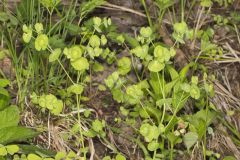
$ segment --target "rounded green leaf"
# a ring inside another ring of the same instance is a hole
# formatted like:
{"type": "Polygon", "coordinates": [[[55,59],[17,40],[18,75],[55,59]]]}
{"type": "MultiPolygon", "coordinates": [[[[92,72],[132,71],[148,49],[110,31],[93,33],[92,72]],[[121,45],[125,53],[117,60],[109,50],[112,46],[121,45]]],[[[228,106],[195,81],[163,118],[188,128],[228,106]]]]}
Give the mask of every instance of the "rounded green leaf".
{"type": "Polygon", "coordinates": [[[67,91],[70,93],[73,93],[79,95],[77,94],[82,94],[83,90],[83,86],[79,84],[73,84],[75,85],[70,85],[72,86],[68,87],[67,91]]]}
{"type": "Polygon", "coordinates": [[[8,152],[7,151],[5,147],[3,146],[4,147],[0,147],[0,156],[6,156],[8,152]]]}
{"type": "Polygon", "coordinates": [[[94,25],[98,27],[101,25],[101,18],[97,17],[94,17],[93,20],[94,25]]]}
{"type": "Polygon", "coordinates": [[[104,71],[104,67],[101,63],[95,62],[93,66],[93,70],[96,72],[100,72],[104,71]]]}
{"type": "Polygon", "coordinates": [[[120,74],[125,75],[131,70],[131,60],[127,57],[123,57],[119,60],[118,61],[118,70],[120,74]]]}
{"type": "Polygon", "coordinates": [[[103,157],[103,159],[101,160],[112,160],[110,156],[107,156],[103,157]]]}
{"type": "Polygon", "coordinates": [[[182,85],[181,83],[181,89],[186,92],[189,93],[190,91],[191,86],[187,83],[183,83],[182,85]]]}
{"type": "Polygon", "coordinates": [[[54,103],[53,104],[53,109],[51,111],[52,114],[57,115],[58,115],[62,112],[63,108],[63,104],[62,100],[58,100],[54,103]]]}
{"type": "Polygon", "coordinates": [[[115,160],[126,160],[126,159],[123,155],[119,154],[115,157],[115,160]]]}
{"type": "Polygon", "coordinates": [[[29,32],[30,27],[28,27],[25,23],[22,28],[23,32],[25,32],[25,33],[29,32]]]}
{"type": "Polygon", "coordinates": [[[135,104],[139,103],[142,98],[144,94],[140,87],[137,85],[130,85],[132,86],[128,86],[126,89],[127,99],[130,104],[135,104]]]}
{"type": "Polygon", "coordinates": [[[116,37],[116,39],[119,44],[123,44],[125,40],[125,39],[123,35],[120,35],[116,37]]]}
{"type": "Polygon", "coordinates": [[[147,123],[143,124],[142,124],[140,128],[140,132],[144,137],[148,135],[149,131],[150,131],[151,125],[147,123]]]}
{"type": "Polygon", "coordinates": [[[16,145],[8,145],[7,147],[6,145],[7,152],[12,155],[18,152],[19,151],[19,147],[16,145]]]}
{"type": "Polygon", "coordinates": [[[79,58],[73,61],[71,61],[71,64],[74,69],[80,71],[88,70],[89,68],[89,64],[87,59],[83,57],[79,58]]]}
{"type": "Polygon", "coordinates": [[[153,141],[149,143],[147,147],[149,151],[154,151],[158,149],[159,147],[159,143],[158,143],[154,141],[153,141]]]}
{"type": "Polygon", "coordinates": [[[43,159],[35,154],[30,154],[27,156],[27,160],[41,160],[43,159]]]}
{"type": "Polygon", "coordinates": [[[193,84],[197,85],[198,83],[198,77],[196,76],[192,76],[191,80],[192,84],[193,84]]]}
{"type": "Polygon", "coordinates": [[[165,62],[169,61],[170,57],[171,57],[170,52],[166,47],[163,47],[159,45],[155,47],[154,50],[154,57],[155,57],[159,60],[157,61],[164,62],[165,60],[165,62]]]}
{"type": "Polygon", "coordinates": [[[57,60],[59,57],[62,51],[60,48],[55,49],[50,55],[49,58],[49,62],[53,62],[57,60]]]}
{"type": "Polygon", "coordinates": [[[103,46],[107,44],[107,39],[105,35],[101,35],[101,45],[103,46]]]}
{"type": "Polygon", "coordinates": [[[100,56],[103,52],[103,49],[98,47],[95,47],[94,50],[94,56],[96,57],[100,56]]]}
{"type": "Polygon", "coordinates": [[[186,23],[187,22],[182,21],[184,22],[176,23],[175,23],[173,27],[174,27],[174,31],[177,33],[182,34],[186,33],[187,29],[188,31],[188,27],[186,23]]]}
{"type": "Polygon", "coordinates": [[[130,51],[133,55],[134,54],[141,59],[143,59],[147,56],[149,48],[149,46],[148,45],[144,45],[142,46],[138,46],[130,51]]]}
{"type": "Polygon", "coordinates": [[[38,35],[35,41],[35,48],[37,51],[46,50],[48,46],[48,39],[47,35],[43,34],[39,34],[41,35],[38,35]]]}
{"type": "Polygon", "coordinates": [[[97,35],[93,35],[90,39],[89,42],[90,46],[94,48],[97,47],[101,46],[100,45],[100,39],[97,35]]]}
{"type": "Polygon", "coordinates": [[[27,43],[29,43],[32,37],[32,32],[27,32],[29,33],[23,33],[23,37],[22,37],[24,42],[27,43]]]}
{"type": "Polygon", "coordinates": [[[170,48],[169,52],[171,57],[174,57],[176,54],[176,50],[174,48],[170,48]]]}
{"type": "Polygon", "coordinates": [[[92,129],[97,132],[98,132],[102,131],[103,127],[104,127],[101,121],[97,119],[96,120],[92,122],[92,129]]]}
{"type": "Polygon", "coordinates": [[[194,132],[189,132],[185,134],[183,138],[183,141],[186,146],[188,150],[197,142],[198,138],[198,134],[194,132]]]}
{"type": "Polygon", "coordinates": [[[81,57],[82,57],[83,52],[81,48],[80,47],[80,46],[75,45],[69,48],[65,48],[63,52],[65,56],[66,54],[67,58],[71,60],[72,61],[73,61],[81,57]]]}
{"type": "Polygon", "coordinates": [[[107,77],[108,78],[104,80],[106,85],[107,85],[107,87],[111,88],[109,89],[113,88],[113,87],[115,83],[119,78],[119,73],[117,72],[113,72],[112,74],[107,77]]]}
{"type": "Polygon", "coordinates": [[[152,29],[149,27],[142,27],[140,30],[140,34],[145,38],[149,38],[152,34],[152,29]]]}
{"type": "Polygon", "coordinates": [[[200,90],[197,85],[193,84],[192,83],[190,90],[190,96],[195,99],[199,99],[200,97],[200,90]]]}
{"type": "Polygon", "coordinates": [[[162,70],[163,68],[164,70],[165,64],[158,61],[159,60],[154,60],[150,62],[148,66],[148,69],[152,72],[158,72],[162,70]]]}
{"type": "Polygon", "coordinates": [[[58,152],[55,156],[55,160],[60,160],[66,157],[66,153],[64,152],[58,152]]]}
{"type": "Polygon", "coordinates": [[[36,32],[39,34],[43,31],[43,24],[41,23],[36,23],[34,27],[35,27],[36,32]]]}

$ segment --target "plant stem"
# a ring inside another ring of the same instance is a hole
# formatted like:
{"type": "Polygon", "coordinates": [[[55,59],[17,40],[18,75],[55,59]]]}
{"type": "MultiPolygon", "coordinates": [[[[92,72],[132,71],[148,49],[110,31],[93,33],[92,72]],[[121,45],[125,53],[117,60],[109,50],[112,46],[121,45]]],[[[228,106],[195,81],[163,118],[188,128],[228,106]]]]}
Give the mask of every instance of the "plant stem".
{"type": "Polygon", "coordinates": [[[147,16],[148,22],[151,28],[153,27],[152,21],[148,10],[146,4],[145,0],[141,0],[141,2],[143,6],[147,16]]]}

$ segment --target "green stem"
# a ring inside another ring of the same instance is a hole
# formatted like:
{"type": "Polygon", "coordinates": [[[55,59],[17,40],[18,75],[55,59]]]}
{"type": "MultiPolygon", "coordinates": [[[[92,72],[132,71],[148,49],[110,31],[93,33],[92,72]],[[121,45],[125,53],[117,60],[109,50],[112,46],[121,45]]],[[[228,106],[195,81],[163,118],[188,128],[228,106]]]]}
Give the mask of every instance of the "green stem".
{"type": "Polygon", "coordinates": [[[146,4],[145,0],[141,0],[141,2],[143,6],[146,13],[147,18],[150,26],[152,29],[153,26],[151,18],[148,10],[146,4]]]}
{"type": "Polygon", "coordinates": [[[58,58],[58,62],[62,68],[69,79],[72,83],[73,84],[75,84],[72,79],[69,75],[62,63],[61,63],[59,59],[58,58]]]}
{"type": "MultiPolygon", "coordinates": [[[[158,81],[159,83],[163,98],[164,103],[163,106],[163,112],[162,117],[160,123],[161,124],[163,124],[164,119],[166,110],[165,96],[164,83],[163,81],[161,82],[158,71],[157,73],[158,81]],[[162,85],[163,82],[163,87],[162,85]]],[[[161,79],[164,79],[164,70],[163,73],[163,78],[161,79]]]]}

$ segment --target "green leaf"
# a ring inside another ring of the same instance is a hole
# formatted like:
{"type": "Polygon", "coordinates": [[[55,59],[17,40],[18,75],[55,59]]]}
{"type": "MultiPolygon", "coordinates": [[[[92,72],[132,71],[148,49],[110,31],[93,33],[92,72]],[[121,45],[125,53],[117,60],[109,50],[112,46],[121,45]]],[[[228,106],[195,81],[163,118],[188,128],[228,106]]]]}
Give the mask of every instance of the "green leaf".
{"type": "Polygon", "coordinates": [[[87,137],[92,138],[97,136],[97,134],[93,129],[89,129],[89,130],[83,132],[83,135],[87,137]]]}
{"type": "Polygon", "coordinates": [[[49,110],[53,109],[53,104],[57,102],[57,99],[54,95],[50,94],[48,95],[42,95],[39,99],[39,105],[43,108],[48,108],[49,110]]]}
{"type": "Polygon", "coordinates": [[[93,70],[96,72],[100,72],[104,71],[104,67],[101,63],[95,62],[93,66],[93,70]]]}
{"type": "Polygon", "coordinates": [[[192,76],[191,80],[192,84],[193,84],[197,85],[198,83],[198,77],[196,76],[192,76]]]}
{"type": "Polygon", "coordinates": [[[101,160],[112,160],[110,156],[107,156],[103,157],[103,159],[101,160]]]}
{"type": "Polygon", "coordinates": [[[59,57],[62,51],[60,48],[55,49],[50,55],[49,58],[49,62],[53,62],[57,60],[59,57]]]}
{"type": "Polygon", "coordinates": [[[19,151],[19,147],[16,145],[8,145],[7,147],[6,145],[7,152],[11,155],[13,155],[19,151]]]}
{"type": "Polygon", "coordinates": [[[152,34],[152,29],[149,27],[142,27],[140,30],[140,34],[145,38],[149,38],[152,34]]]}
{"type": "Polygon", "coordinates": [[[0,87],[5,87],[9,85],[10,83],[10,81],[6,79],[0,79],[0,87]]]}
{"type": "Polygon", "coordinates": [[[170,51],[166,48],[159,45],[160,46],[155,47],[154,52],[154,56],[159,60],[157,61],[164,62],[168,62],[170,60],[171,56],[171,55],[170,51]]]}
{"type": "Polygon", "coordinates": [[[93,20],[94,25],[98,27],[101,25],[101,20],[102,22],[101,18],[97,17],[94,17],[93,20]]]}
{"type": "Polygon", "coordinates": [[[175,86],[176,83],[179,82],[179,78],[175,78],[177,79],[173,80],[165,85],[164,87],[165,95],[168,95],[172,90],[175,86]]]}
{"type": "Polygon", "coordinates": [[[8,152],[7,151],[5,147],[3,146],[4,147],[0,147],[0,156],[6,156],[8,152]]]}
{"type": "Polygon", "coordinates": [[[98,132],[102,131],[104,126],[103,125],[101,121],[97,119],[96,120],[92,122],[92,129],[97,132],[100,133],[98,132]]]}
{"type": "Polygon", "coordinates": [[[0,111],[4,109],[8,106],[10,99],[9,92],[8,94],[7,90],[3,89],[5,88],[0,87],[0,111]]]}
{"type": "Polygon", "coordinates": [[[190,93],[191,97],[195,99],[199,99],[200,97],[200,90],[197,85],[193,84],[192,84],[190,88],[190,93]]]}
{"type": "Polygon", "coordinates": [[[214,118],[218,117],[217,116],[216,112],[208,110],[210,111],[206,112],[206,110],[202,110],[204,109],[201,110],[196,113],[197,114],[192,115],[190,122],[192,124],[198,127],[200,120],[202,120],[206,123],[206,127],[210,125],[214,119],[214,118]]]}
{"type": "Polygon", "coordinates": [[[115,88],[117,89],[113,88],[111,91],[113,98],[113,99],[119,103],[120,103],[124,102],[125,98],[124,97],[124,93],[121,89],[115,88]]]}
{"type": "Polygon", "coordinates": [[[121,154],[117,154],[117,157],[116,155],[115,160],[126,160],[126,158],[121,154]]]}
{"type": "Polygon", "coordinates": [[[7,57],[8,54],[9,56],[9,50],[5,49],[0,49],[0,60],[2,60],[7,57]]]}
{"type": "Polygon", "coordinates": [[[101,45],[103,46],[107,44],[107,39],[105,35],[101,35],[101,45]]]}
{"type": "Polygon", "coordinates": [[[57,6],[60,2],[62,0],[40,0],[40,2],[44,7],[49,8],[53,8],[57,6]]]}
{"type": "Polygon", "coordinates": [[[127,57],[123,57],[119,60],[118,61],[118,72],[122,75],[126,75],[131,69],[131,60],[127,57]]]}
{"type": "Polygon", "coordinates": [[[58,152],[55,157],[55,160],[61,160],[65,158],[66,157],[66,153],[64,152],[58,152]]]}
{"type": "Polygon", "coordinates": [[[137,85],[130,85],[132,86],[128,86],[126,89],[127,99],[130,104],[136,104],[140,102],[141,98],[142,98],[144,93],[143,92],[139,86],[137,85]]]}
{"type": "Polygon", "coordinates": [[[109,87],[111,90],[113,88],[115,83],[116,83],[119,78],[119,73],[117,72],[113,72],[112,74],[107,77],[108,78],[104,80],[105,83],[107,87],[109,87]]]}
{"type": "Polygon", "coordinates": [[[125,39],[123,35],[120,35],[116,37],[116,39],[119,44],[123,44],[125,40],[125,39]]]}
{"type": "Polygon", "coordinates": [[[54,35],[50,37],[49,40],[49,45],[53,48],[59,48],[63,49],[65,47],[65,43],[63,38],[61,37],[59,36],[61,35],[54,35]]]}
{"type": "Polygon", "coordinates": [[[5,12],[0,12],[0,21],[3,22],[7,22],[5,21],[9,20],[9,14],[8,14],[5,12]]]}
{"type": "Polygon", "coordinates": [[[198,138],[198,134],[194,132],[189,132],[185,134],[183,138],[183,141],[188,150],[197,142],[198,138]]]}
{"type": "Polygon", "coordinates": [[[171,57],[174,57],[176,54],[176,50],[174,48],[170,48],[169,52],[171,57]]]}
{"type": "Polygon", "coordinates": [[[140,45],[138,41],[134,38],[130,36],[127,34],[123,34],[124,37],[127,43],[128,44],[132,47],[130,48],[134,48],[140,45]]]}
{"type": "Polygon", "coordinates": [[[9,107],[4,110],[0,112],[0,129],[2,129],[6,127],[17,126],[19,122],[19,111],[17,107],[15,106],[11,106],[9,107]]]}
{"type": "Polygon", "coordinates": [[[144,45],[142,46],[138,46],[130,51],[133,55],[134,54],[141,59],[147,58],[146,57],[148,54],[149,46],[148,45],[144,45]]]}
{"type": "Polygon", "coordinates": [[[154,141],[153,141],[149,143],[147,147],[149,151],[154,151],[158,149],[159,147],[159,143],[154,141]]]}
{"type": "Polygon", "coordinates": [[[189,93],[191,88],[191,87],[188,83],[185,83],[181,84],[181,89],[185,92],[189,93]]]}
{"type": "Polygon", "coordinates": [[[210,7],[212,5],[212,1],[210,0],[201,0],[200,6],[201,5],[203,7],[210,7]]]}
{"type": "Polygon", "coordinates": [[[21,127],[15,126],[17,127],[8,127],[0,129],[0,144],[8,144],[12,142],[21,141],[28,139],[28,138],[32,138],[39,134],[39,133],[32,130],[32,129],[21,127]]]}
{"type": "Polygon", "coordinates": [[[77,95],[80,94],[82,94],[84,87],[82,85],[78,84],[73,84],[75,85],[70,85],[72,86],[68,87],[67,91],[70,93],[73,93],[77,95]]]}
{"type": "Polygon", "coordinates": [[[40,148],[35,145],[34,145],[18,144],[19,148],[21,148],[21,152],[25,154],[29,154],[31,153],[38,154],[42,155],[46,157],[53,157],[57,154],[56,153],[48,149],[44,149],[40,148]]]}
{"type": "Polygon", "coordinates": [[[195,64],[196,63],[192,62],[188,64],[182,69],[181,70],[179,74],[179,75],[182,80],[186,79],[187,75],[188,72],[190,68],[194,66],[195,64]]]}
{"type": "Polygon", "coordinates": [[[148,66],[148,69],[152,72],[158,72],[164,69],[165,65],[165,64],[158,61],[158,60],[154,60],[150,62],[148,66]]]}
{"type": "Polygon", "coordinates": [[[24,37],[22,37],[24,42],[27,43],[29,43],[32,37],[32,30],[31,26],[28,26],[24,24],[22,30],[23,28],[23,33],[24,31],[23,36],[24,37]]]}
{"type": "Polygon", "coordinates": [[[143,123],[145,124],[142,124],[140,128],[140,132],[143,136],[147,136],[150,130],[151,125],[147,123],[143,123]]]}
{"type": "Polygon", "coordinates": [[[167,138],[172,144],[176,144],[181,142],[182,141],[180,137],[179,139],[179,136],[177,136],[173,133],[171,132],[167,134],[167,138]]]}
{"type": "Polygon", "coordinates": [[[62,100],[57,100],[57,102],[53,104],[53,109],[51,111],[52,114],[57,115],[58,115],[62,112],[63,108],[63,104],[62,100]]]}
{"type": "Polygon", "coordinates": [[[159,129],[154,125],[154,126],[149,125],[151,124],[145,123],[143,124],[142,124],[140,128],[140,132],[144,137],[146,141],[146,142],[150,142],[154,139],[157,139],[160,133],[159,129]]]}
{"type": "Polygon", "coordinates": [[[175,23],[173,27],[174,27],[174,31],[180,34],[182,34],[186,33],[187,29],[188,31],[188,27],[186,23],[187,22],[182,21],[184,22],[176,23],[175,23]]]}
{"type": "Polygon", "coordinates": [[[35,48],[37,51],[46,50],[48,46],[48,39],[47,35],[43,34],[39,34],[36,39],[35,42],[35,48]]]}
{"type": "Polygon", "coordinates": [[[43,24],[41,23],[36,23],[34,27],[35,27],[36,32],[39,34],[43,31],[43,24]]]}
{"type": "Polygon", "coordinates": [[[225,160],[237,160],[235,157],[231,156],[226,156],[222,159],[225,160]]]}
{"type": "Polygon", "coordinates": [[[85,2],[84,2],[79,5],[81,6],[80,10],[81,8],[80,13],[80,17],[83,19],[86,15],[92,11],[97,7],[104,4],[105,3],[107,2],[103,0],[90,0],[85,2]]]}
{"type": "Polygon", "coordinates": [[[100,41],[101,42],[99,37],[97,35],[93,35],[90,39],[89,42],[90,46],[94,48],[97,47],[101,46],[100,45],[100,41]]]}
{"type": "Polygon", "coordinates": [[[64,52],[63,50],[64,55],[66,55],[68,59],[70,59],[72,61],[77,60],[77,59],[82,57],[83,51],[81,47],[76,45],[73,46],[69,48],[64,48],[64,52]]]}
{"type": "Polygon", "coordinates": [[[42,160],[42,158],[35,154],[30,154],[27,156],[27,160],[42,160]]]}
{"type": "Polygon", "coordinates": [[[87,59],[83,57],[79,58],[73,61],[71,61],[71,64],[74,69],[78,71],[84,71],[89,69],[89,64],[87,59]]]}

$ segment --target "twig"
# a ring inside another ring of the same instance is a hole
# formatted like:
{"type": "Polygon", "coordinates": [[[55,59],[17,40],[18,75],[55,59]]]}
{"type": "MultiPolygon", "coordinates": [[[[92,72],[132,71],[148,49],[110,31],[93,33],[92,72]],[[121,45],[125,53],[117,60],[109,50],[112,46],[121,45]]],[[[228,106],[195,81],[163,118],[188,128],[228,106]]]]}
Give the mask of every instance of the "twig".
{"type": "Polygon", "coordinates": [[[105,6],[106,7],[114,8],[124,11],[132,13],[140,16],[143,17],[147,18],[148,17],[144,14],[140,12],[126,7],[122,6],[120,6],[113,4],[107,2],[107,3],[104,4],[103,7],[105,6]]]}

